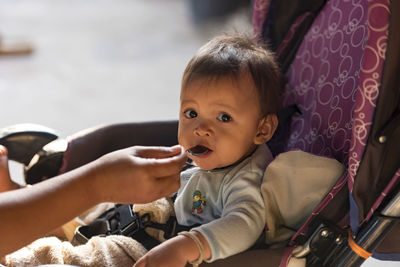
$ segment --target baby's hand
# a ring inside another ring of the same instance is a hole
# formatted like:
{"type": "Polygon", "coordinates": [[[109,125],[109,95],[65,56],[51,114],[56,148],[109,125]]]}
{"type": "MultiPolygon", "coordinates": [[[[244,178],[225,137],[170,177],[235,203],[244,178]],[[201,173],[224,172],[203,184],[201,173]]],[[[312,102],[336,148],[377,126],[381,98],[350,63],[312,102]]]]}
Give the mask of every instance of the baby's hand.
{"type": "Polygon", "coordinates": [[[7,150],[4,146],[0,145],[0,192],[3,192],[13,190],[19,188],[19,186],[11,180],[8,164],[8,154],[7,150]]]}
{"type": "Polygon", "coordinates": [[[198,248],[194,242],[187,237],[183,236],[177,236],[166,241],[156,247],[152,249],[141,258],[137,262],[134,267],[184,267],[187,262],[197,258],[199,254],[198,248]]]}

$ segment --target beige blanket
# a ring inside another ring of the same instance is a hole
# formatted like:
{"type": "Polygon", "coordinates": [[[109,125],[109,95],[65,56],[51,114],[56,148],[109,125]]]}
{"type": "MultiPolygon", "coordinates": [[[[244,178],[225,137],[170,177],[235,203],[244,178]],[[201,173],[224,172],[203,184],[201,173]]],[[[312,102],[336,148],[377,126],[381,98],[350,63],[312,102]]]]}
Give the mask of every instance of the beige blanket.
{"type": "Polygon", "coordinates": [[[120,236],[108,236],[106,237],[93,237],[84,245],[73,247],[70,242],[62,241],[55,237],[42,238],[23,248],[18,251],[6,256],[6,266],[35,266],[43,264],[67,264],[79,266],[92,266],[105,267],[112,266],[131,267],[137,259],[146,253],[146,249],[130,237],[120,236]]]}
{"type": "MultiPolygon", "coordinates": [[[[117,235],[103,237],[93,237],[86,244],[78,246],[73,246],[69,241],[62,241],[55,237],[42,238],[23,248],[13,253],[6,256],[6,266],[16,266],[20,267],[27,266],[35,266],[43,264],[66,264],[87,267],[93,266],[100,267],[118,266],[121,267],[127,266],[131,267],[140,257],[144,255],[147,251],[141,244],[129,237],[117,235]]],[[[168,199],[164,198],[148,204],[135,205],[133,209],[141,215],[145,213],[149,213],[152,221],[161,223],[165,223],[174,210],[168,199]]],[[[97,206],[62,227],[67,237],[71,240],[76,226],[83,224],[89,223],[111,206],[109,203],[104,203],[97,206]]],[[[148,233],[163,242],[163,233],[158,230],[147,228],[148,233]]]]}

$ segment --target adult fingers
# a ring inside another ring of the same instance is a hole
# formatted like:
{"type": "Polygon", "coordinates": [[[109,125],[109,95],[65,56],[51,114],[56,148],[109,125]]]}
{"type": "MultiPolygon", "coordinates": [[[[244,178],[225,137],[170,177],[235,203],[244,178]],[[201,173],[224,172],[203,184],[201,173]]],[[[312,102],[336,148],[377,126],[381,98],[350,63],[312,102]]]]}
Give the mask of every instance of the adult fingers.
{"type": "Polygon", "coordinates": [[[12,190],[18,188],[18,186],[11,180],[9,171],[8,162],[8,154],[7,149],[3,146],[0,145],[0,192],[2,192],[12,190]]]}
{"type": "Polygon", "coordinates": [[[145,159],[149,174],[155,177],[162,177],[171,175],[175,175],[180,173],[182,168],[186,162],[186,155],[183,153],[176,156],[168,158],[154,159],[145,159]]]}
{"type": "Polygon", "coordinates": [[[175,156],[182,154],[184,149],[181,146],[177,145],[176,146],[170,147],[166,147],[158,146],[160,147],[151,146],[147,147],[143,146],[139,146],[133,147],[134,151],[134,155],[139,157],[146,158],[167,158],[175,156]]]}

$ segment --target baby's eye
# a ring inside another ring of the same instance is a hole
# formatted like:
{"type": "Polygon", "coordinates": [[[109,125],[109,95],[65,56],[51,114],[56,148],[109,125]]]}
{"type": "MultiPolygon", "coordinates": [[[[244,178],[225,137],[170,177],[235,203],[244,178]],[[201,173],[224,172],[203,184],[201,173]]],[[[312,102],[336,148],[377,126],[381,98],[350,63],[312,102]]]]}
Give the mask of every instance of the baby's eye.
{"type": "Polygon", "coordinates": [[[184,113],[185,117],[189,119],[191,119],[197,117],[197,112],[194,110],[186,110],[184,113]]]}
{"type": "Polygon", "coordinates": [[[219,120],[222,122],[230,122],[232,119],[233,118],[229,115],[225,113],[221,113],[218,117],[218,121],[219,120]]]}

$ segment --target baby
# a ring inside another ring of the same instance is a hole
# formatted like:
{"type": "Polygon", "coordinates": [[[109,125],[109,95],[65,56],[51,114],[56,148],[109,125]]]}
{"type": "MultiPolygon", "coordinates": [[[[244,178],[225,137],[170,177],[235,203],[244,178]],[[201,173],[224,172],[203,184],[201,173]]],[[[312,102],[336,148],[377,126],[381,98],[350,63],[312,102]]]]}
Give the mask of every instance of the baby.
{"type": "Polygon", "coordinates": [[[178,139],[195,166],[181,173],[181,185],[174,205],[177,218],[179,224],[188,226],[197,225],[188,232],[182,232],[151,250],[137,262],[135,266],[185,266],[187,262],[197,266],[204,260],[210,262],[236,254],[250,248],[256,241],[262,232],[265,224],[265,211],[260,189],[263,175],[267,165],[272,159],[271,153],[265,143],[272,137],[278,123],[276,114],[280,108],[279,71],[271,53],[255,44],[250,38],[235,34],[216,37],[202,47],[190,61],[184,72],[181,89],[178,139]]]}

